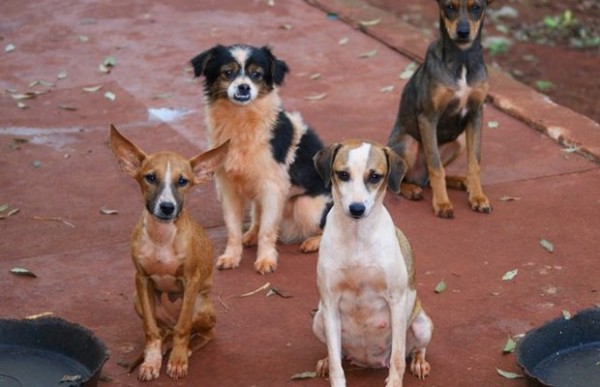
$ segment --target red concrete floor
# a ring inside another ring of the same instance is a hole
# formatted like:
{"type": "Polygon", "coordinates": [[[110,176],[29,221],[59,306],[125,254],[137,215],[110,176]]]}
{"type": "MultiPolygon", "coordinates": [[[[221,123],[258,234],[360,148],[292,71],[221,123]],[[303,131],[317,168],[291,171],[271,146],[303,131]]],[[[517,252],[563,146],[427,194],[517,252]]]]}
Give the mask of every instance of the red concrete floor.
{"type": "MultiPolygon", "coordinates": [[[[201,84],[193,80],[186,61],[216,43],[268,44],[293,69],[280,93],[288,110],[299,110],[327,143],[350,137],[362,137],[384,142],[393,123],[404,80],[398,76],[413,59],[398,52],[423,52],[428,38],[410,39],[416,31],[390,24],[366,34],[353,27],[370,8],[359,1],[319,1],[321,8],[301,0],[203,1],[62,1],[28,2],[4,0],[0,8],[0,203],[21,211],[0,221],[0,317],[18,318],[47,311],[89,327],[108,345],[111,355],[103,370],[104,385],[138,385],[135,375],[128,375],[120,364],[135,357],[143,345],[140,322],[132,307],[133,269],[129,256],[129,235],[142,206],[136,183],[119,172],[106,143],[109,123],[114,123],[147,151],[173,149],[190,156],[207,147],[201,84]],[[28,108],[20,109],[14,94],[49,90],[35,98],[21,100],[28,108]],[[150,112],[163,108],[181,113],[173,120],[159,119],[150,112]],[[38,278],[17,277],[8,272],[16,266],[29,268],[38,278]],[[99,64],[111,55],[118,61],[109,74],[98,71],[99,64]],[[118,215],[101,215],[100,208],[118,209],[118,215]],[[329,8],[344,18],[328,17],[322,8],[329,8]],[[102,85],[102,89],[92,93],[82,88],[102,85]],[[306,97],[325,93],[324,99],[311,100],[306,97]],[[115,94],[113,102],[105,97],[106,91],[115,94]],[[30,86],[40,80],[53,83],[30,86]]],[[[463,192],[449,192],[457,211],[455,220],[437,219],[431,214],[429,189],[423,202],[411,202],[389,195],[385,201],[399,227],[410,237],[417,254],[418,292],[436,327],[428,354],[433,367],[431,376],[422,382],[406,374],[405,386],[525,386],[524,380],[506,380],[496,373],[496,368],[519,372],[513,356],[501,354],[507,336],[520,334],[568,310],[572,313],[599,304],[598,229],[600,225],[600,166],[591,160],[600,146],[598,126],[558,106],[552,106],[553,122],[545,127],[553,137],[564,142],[569,132],[583,154],[565,150],[548,136],[524,124],[538,122],[527,117],[543,111],[529,107],[536,92],[508,81],[492,84],[503,103],[486,106],[482,181],[495,209],[489,216],[471,212],[463,192]],[[542,237],[555,245],[554,254],[540,247],[542,237]],[[502,282],[504,272],[519,269],[515,279],[502,282]],[[438,295],[434,288],[443,279],[449,287],[438,295]],[[516,106],[524,113],[513,119],[516,106]]],[[[219,318],[215,340],[191,357],[189,376],[176,383],[163,373],[153,386],[326,386],[326,380],[290,381],[292,374],[311,370],[327,351],[311,332],[311,312],[317,303],[315,275],[316,254],[302,255],[296,245],[280,246],[280,265],[276,273],[262,277],[252,270],[256,249],[247,249],[240,269],[215,272],[214,300],[219,318]],[[267,283],[293,297],[285,298],[260,294],[238,297],[267,283]]],[[[186,202],[191,212],[208,230],[219,253],[224,247],[225,231],[212,183],[198,188],[186,202]]],[[[347,369],[349,386],[375,386],[384,384],[387,371],[347,369]]],[[[462,161],[452,168],[460,171],[462,161]]]]}

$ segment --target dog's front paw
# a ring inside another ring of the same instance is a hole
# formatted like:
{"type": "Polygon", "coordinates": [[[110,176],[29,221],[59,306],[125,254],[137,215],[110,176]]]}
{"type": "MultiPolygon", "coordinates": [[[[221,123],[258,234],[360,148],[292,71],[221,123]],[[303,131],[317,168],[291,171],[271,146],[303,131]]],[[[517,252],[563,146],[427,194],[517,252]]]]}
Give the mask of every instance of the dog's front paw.
{"type": "Polygon", "coordinates": [[[477,195],[479,196],[470,197],[469,200],[472,210],[477,212],[484,213],[491,213],[492,209],[490,203],[488,199],[485,195],[477,195]]]}
{"type": "Polygon", "coordinates": [[[222,270],[235,268],[239,266],[241,260],[241,256],[236,257],[226,254],[222,254],[218,259],[216,265],[218,269],[222,270]]]}
{"type": "Polygon", "coordinates": [[[431,370],[431,365],[426,361],[424,353],[422,351],[418,351],[413,354],[410,366],[411,371],[413,375],[419,379],[423,379],[428,376],[431,370]]]}
{"type": "Polygon", "coordinates": [[[316,367],[316,373],[318,377],[326,378],[328,376],[329,372],[329,364],[328,357],[325,358],[320,360],[318,360],[316,367]]]}
{"type": "Polygon", "coordinates": [[[277,258],[269,257],[260,257],[255,261],[254,265],[256,270],[261,274],[267,274],[273,272],[274,272],[277,267],[277,258]]]}
{"type": "Polygon", "coordinates": [[[303,241],[300,246],[300,250],[304,253],[310,253],[318,251],[319,249],[321,239],[321,235],[315,235],[317,236],[312,236],[303,241]]]}
{"type": "Polygon", "coordinates": [[[410,200],[418,201],[423,199],[423,191],[421,187],[417,185],[408,183],[402,183],[401,186],[401,190],[400,192],[402,196],[410,200]]]}
{"type": "Polygon", "coordinates": [[[437,202],[439,203],[434,202],[433,206],[434,214],[439,217],[443,218],[450,219],[454,218],[454,212],[452,203],[448,201],[449,202],[437,202]]]}
{"type": "Polygon", "coordinates": [[[160,369],[162,361],[159,359],[157,360],[155,359],[150,361],[144,361],[140,366],[139,370],[138,377],[140,381],[150,381],[158,378],[160,374],[160,369]]]}
{"type": "Polygon", "coordinates": [[[187,375],[188,369],[188,359],[189,351],[184,347],[182,348],[173,348],[167,366],[167,374],[173,379],[177,380],[187,375]]]}

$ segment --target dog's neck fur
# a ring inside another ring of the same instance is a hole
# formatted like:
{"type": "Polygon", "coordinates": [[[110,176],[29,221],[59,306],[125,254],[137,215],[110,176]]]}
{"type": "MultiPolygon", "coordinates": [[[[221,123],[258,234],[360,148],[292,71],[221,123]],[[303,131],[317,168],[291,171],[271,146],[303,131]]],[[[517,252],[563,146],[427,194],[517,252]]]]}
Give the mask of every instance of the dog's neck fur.
{"type": "Polygon", "coordinates": [[[239,144],[243,145],[245,144],[258,142],[265,143],[269,141],[270,128],[272,128],[277,119],[279,113],[282,109],[282,103],[276,88],[268,94],[258,98],[247,105],[243,106],[236,105],[225,98],[221,98],[206,105],[208,130],[209,129],[213,144],[218,144],[230,139],[233,147],[239,144]]]}
{"type": "MultiPolygon", "coordinates": [[[[354,236],[348,239],[348,244],[360,244],[366,241],[369,243],[373,243],[375,231],[381,227],[381,225],[389,222],[393,226],[393,222],[389,213],[382,203],[380,202],[375,204],[370,214],[366,217],[356,220],[349,217],[339,205],[334,205],[331,210],[333,223],[337,224],[335,227],[341,230],[345,230],[343,233],[354,236]]],[[[391,228],[395,230],[394,226],[391,228]]]]}
{"type": "Polygon", "coordinates": [[[176,219],[169,221],[163,221],[158,219],[147,210],[144,210],[142,217],[143,229],[151,241],[156,245],[161,246],[173,243],[173,242],[176,237],[179,224],[188,215],[182,210],[176,219]]]}

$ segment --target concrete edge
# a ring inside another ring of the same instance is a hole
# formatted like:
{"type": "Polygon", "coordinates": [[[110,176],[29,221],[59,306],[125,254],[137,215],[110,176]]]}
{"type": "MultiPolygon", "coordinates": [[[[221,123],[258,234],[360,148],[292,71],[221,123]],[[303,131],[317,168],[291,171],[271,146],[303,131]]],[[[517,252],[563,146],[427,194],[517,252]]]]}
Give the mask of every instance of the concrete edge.
{"type": "MultiPolygon", "coordinates": [[[[503,112],[521,121],[530,127],[545,134],[560,144],[596,163],[600,163],[600,124],[568,108],[556,104],[548,97],[519,82],[499,69],[489,67],[490,83],[489,101],[503,112]]],[[[399,53],[419,63],[423,61],[426,50],[433,37],[429,36],[419,29],[403,21],[391,13],[369,4],[363,0],[303,0],[308,4],[329,13],[336,14],[339,19],[359,30],[399,53]],[[363,23],[368,20],[372,23],[363,23]]]]}

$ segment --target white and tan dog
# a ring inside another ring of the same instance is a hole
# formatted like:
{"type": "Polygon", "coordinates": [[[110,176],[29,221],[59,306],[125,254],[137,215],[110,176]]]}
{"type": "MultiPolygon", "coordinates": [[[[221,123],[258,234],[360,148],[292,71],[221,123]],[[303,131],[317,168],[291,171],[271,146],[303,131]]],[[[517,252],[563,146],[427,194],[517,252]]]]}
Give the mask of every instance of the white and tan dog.
{"type": "Polygon", "coordinates": [[[387,186],[397,194],[406,168],[404,162],[390,149],[371,142],[350,140],[321,150],[315,157],[315,166],[326,182],[331,182],[334,204],[328,215],[321,242],[317,268],[317,279],[320,298],[319,307],[313,322],[313,330],[316,336],[327,345],[328,357],[318,362],[317,373],[322,376],[329,374],[331,386],[346,386],[342,363],[342,354],[355,365],[377,368],[389,366],[388,387],[402,386],[402,380],[406,366],[406,356],[411,355],[411,372],[419,378],[427,377],[431,367],[424,357],[434,325],[423,309],[416,293],[415,282],[414,256],[407,238],[395,225],[383,202],[387,186]]]}

